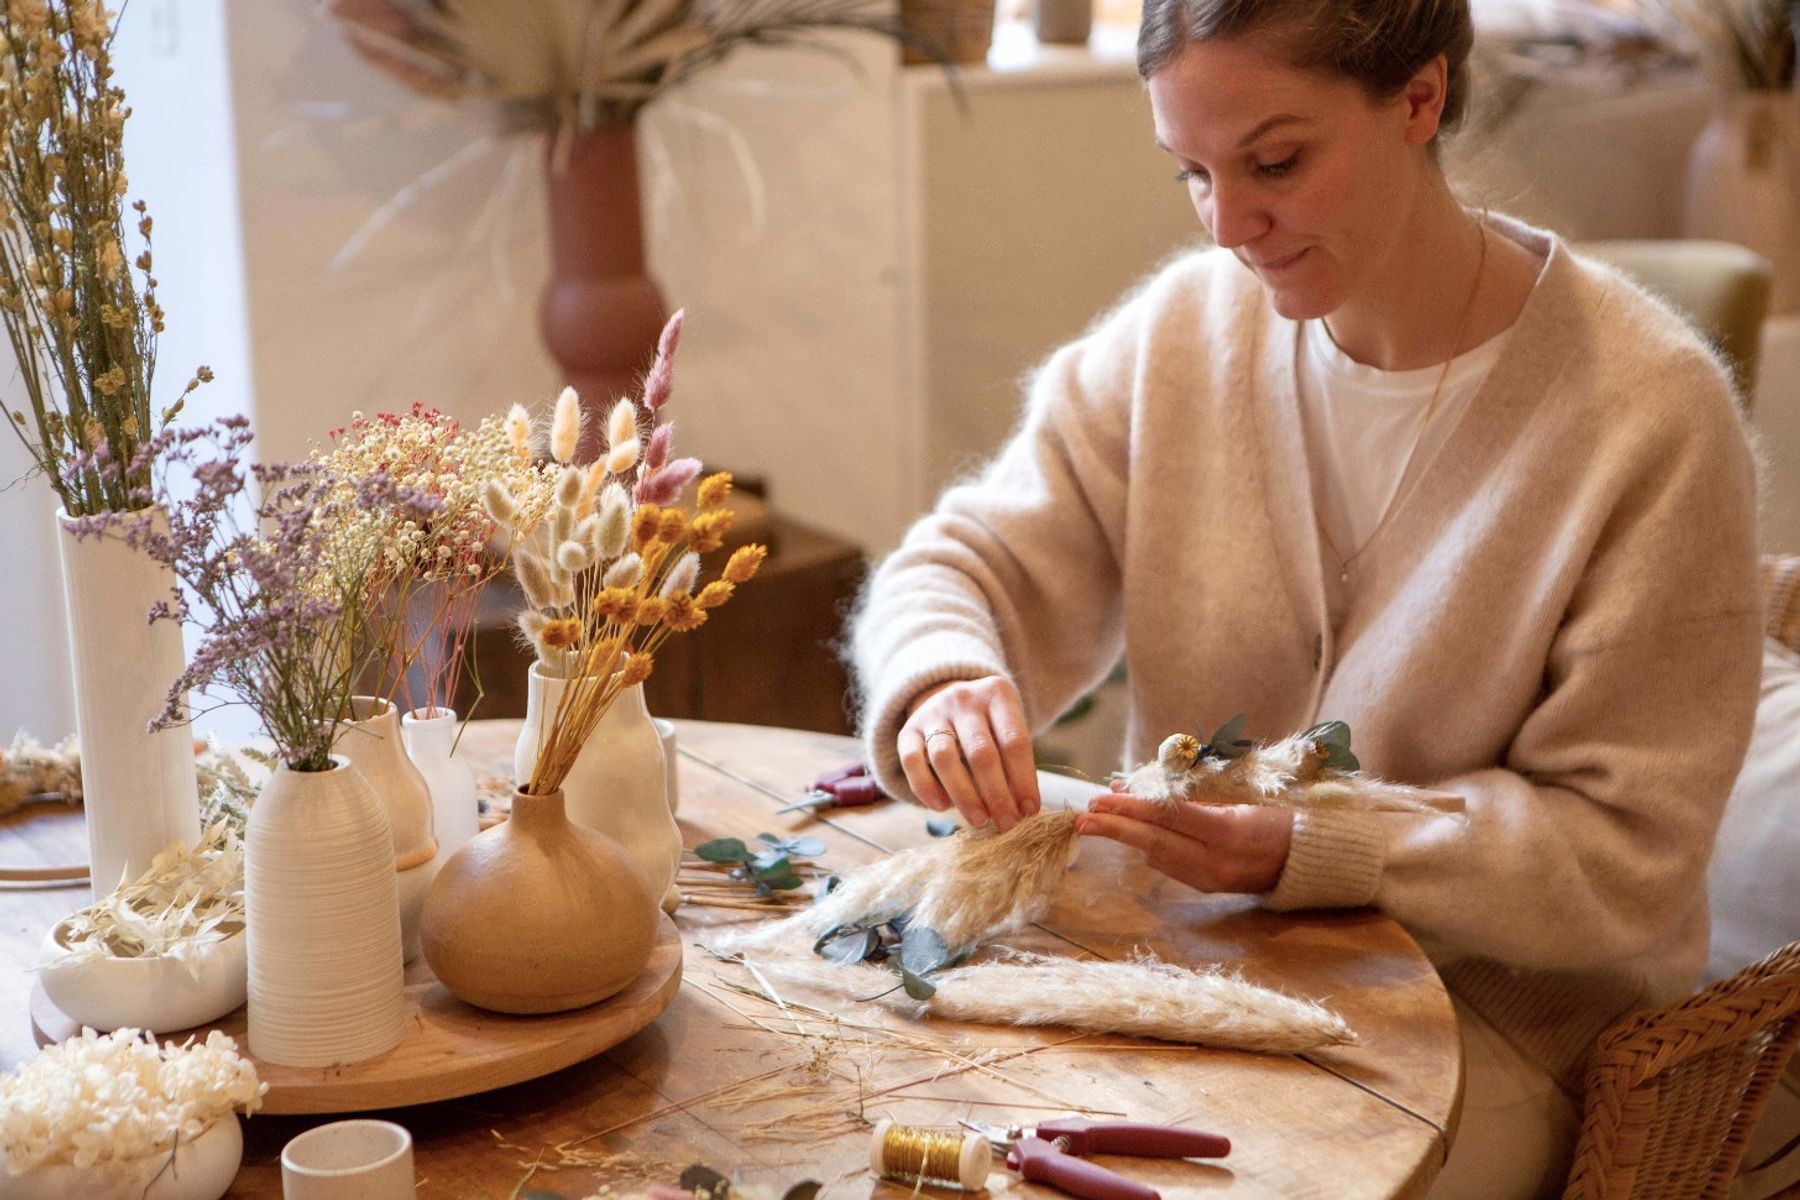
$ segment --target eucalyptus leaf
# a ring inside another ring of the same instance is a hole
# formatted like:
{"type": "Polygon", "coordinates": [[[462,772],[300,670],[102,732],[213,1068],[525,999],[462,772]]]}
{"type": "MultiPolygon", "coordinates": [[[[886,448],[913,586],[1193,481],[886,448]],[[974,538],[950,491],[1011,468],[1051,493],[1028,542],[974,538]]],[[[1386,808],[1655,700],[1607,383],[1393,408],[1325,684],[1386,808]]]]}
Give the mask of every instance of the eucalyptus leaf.
{"type": "Polygon", "coordinates": [[[1326,748],[1327,753],[1323,764],[1326,768],[1342,772],[1354,772],[1360,770],[1360,763],[1351,750],[1351,729],[1345,722],[1335,720],[1322,723],[1305,731],[1301,736],[1312,740],[1326,748]]]}
{"type": "Polygon", "coordinates": [[[913,972],[902,968],[902,984],[908,996],[915,1000],[925,1001],[930,999],[936,994],[936,986],[913,972]]]}
{"type": "Polygon", "coordinates": [[[719,863],[744,861],[752,858],[755,854],[738,838],[720,838],[703,842],[695,848],[694,853],[702,860],[719,863]]]}
{"type": "Polygon", "coordinates": [[[777,875],[758,876],[757,887],[760,893],[769,894],[772,890],[787,891],[803,887],[805,881],[790,870],[783,874],[777,875]]]}
{"type": "Polygon", "coordinates": [[[869,927],[841,926],[825,933],[815,942],[814,952],[829,961],[847,965],[863,962],[874,956],[881,946],[881,939],[878,930],[869,927]]]}
{"type": "Polygon", "coordinates": [[[522,1193],[520,1200],[567,1200],[563,1193],[534,1189],[522,1193]]]}
{"type": "Polygon", "coordinates": [[[900,961],[904,970],[916,976],[924,976],[942,967],[951,957],[951,953],[943,938],[934,930],[921,926],[911,926],[906,929],[901,941],[900,961]]]}
{"type": "Polygon", "coordinates": [[[1241,734],[1246,716],[1239,712],[1218,729],[1209,743],[1211,750],[1220,757],[1230,759],[1242,758],[1255,744],[1241,734]]]}
{"type": "Polygon", "coordinates": [[[787,855],[779,850],[773,849],[753,856],[748,863],[757,876],[788,870],[792,867],[787,855]]]}
{"type": "Polygon", "coordinates": [[[926,822],[926,828],[931,837],[938,838],[948,837],[955,834],[959,828],[957,820],[954,816],[945,815],[929,818],[926,822]]]}
{"type": "Polygon", "coordinates": [[[815,1200],[823,1185],[816,1181],[806,1180],[792,1186],[784,1194],[781,1200],[815,1200]]]}
{"type": "Polygon", "coordinates": [[[824,899],[842,883],[841,878],[836,875],[828,875],[816,882],[814,899],[815,903],[824,899]]]}
{"type": "Polygon", "coordinates": [[[823,842],[816,838],[805,836],[788,839],[783,839],[769,833],[760,833],[755,836],[772,850],[791,857],[804,858],[817,857],[824,854],[827,848],[823,842]]]}

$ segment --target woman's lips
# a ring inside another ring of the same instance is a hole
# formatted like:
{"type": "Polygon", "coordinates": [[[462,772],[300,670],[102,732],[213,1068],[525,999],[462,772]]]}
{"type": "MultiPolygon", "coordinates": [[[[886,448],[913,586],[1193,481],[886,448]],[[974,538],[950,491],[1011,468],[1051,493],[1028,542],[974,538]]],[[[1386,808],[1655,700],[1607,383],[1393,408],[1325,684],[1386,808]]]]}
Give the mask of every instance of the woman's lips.
{"type": "Polygon", "coordinates": [[[1261,274],[1274,274],[1286,271],[1296,265],[1311,248],[1307,247],[1283,257],[1267,261],[1262,261],[1253,263],[1254,268],[1261,274]]]}

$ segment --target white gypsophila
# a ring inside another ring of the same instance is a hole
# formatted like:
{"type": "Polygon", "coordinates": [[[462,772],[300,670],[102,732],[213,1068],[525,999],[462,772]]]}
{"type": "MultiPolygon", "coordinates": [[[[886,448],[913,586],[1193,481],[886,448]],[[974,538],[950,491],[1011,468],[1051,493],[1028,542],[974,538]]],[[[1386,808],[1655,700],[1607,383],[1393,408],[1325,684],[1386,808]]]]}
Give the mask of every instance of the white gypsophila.
{"type": "Polygon", "coordinates": [[[700,562],[698,554],[692,551],[687,551],[668,572],[660,589],[660,595],[666,598],[679,593],[691,593],[698,581],[700,562]]]}
{"type": "Polygon", "coordinates": [[[85,1028],[80,1035],[44,1049],[36,1058],[0,1078],[0,1155],[9,1174],[17,1174],[46,1164],[68,1164],[79,1168],[168,1152],[177,1138],[190,1141],[237,1108],[253,1113],[267,1089],[231,1038],[215,1029],[203,1043],[161,1045],[132,1028],[101,1035],[85,1028]]]}
{"type": "Polygon", "coordinates": [[[642,577],[642,561],[639,555],[632,553],[621,558],[608,568],[603,577],[603,587],[635,587],[642,577]]]}

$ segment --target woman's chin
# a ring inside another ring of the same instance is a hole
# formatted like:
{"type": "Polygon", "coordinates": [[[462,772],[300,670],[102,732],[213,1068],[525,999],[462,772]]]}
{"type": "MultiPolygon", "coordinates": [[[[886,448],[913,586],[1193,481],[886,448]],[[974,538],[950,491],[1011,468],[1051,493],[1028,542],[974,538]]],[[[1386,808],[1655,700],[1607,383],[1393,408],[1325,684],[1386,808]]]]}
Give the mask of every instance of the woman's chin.
{"type": "Polygon", "coordinates": [[[1322,318],[1330,314],[1337,306],[1336,299],[1327,295],[1321,288],[1271,284],[1265,280],[1264,285],[1269,295],[1272,306],[1279,315],[1290,320],[1299,321],[1322,318]]]}

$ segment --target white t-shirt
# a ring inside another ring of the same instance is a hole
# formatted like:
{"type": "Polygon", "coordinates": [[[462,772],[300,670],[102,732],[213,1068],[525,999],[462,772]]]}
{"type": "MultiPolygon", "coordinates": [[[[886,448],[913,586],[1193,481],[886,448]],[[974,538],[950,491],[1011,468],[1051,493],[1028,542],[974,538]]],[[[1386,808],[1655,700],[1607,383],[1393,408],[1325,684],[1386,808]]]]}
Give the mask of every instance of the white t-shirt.
{"type": "Polygon", "coordinates": [[[1510,328],[1454,359],[1446,376],[1442,363],[1415,370],[1389,371],[1355,362],[1336,345],[1322,319],[1303,322],[1296,364],[1301,413],[1319,521],[1328,607],[1334,625],[1341,623],[1348,590],[1340,580],[1341,562],[1324,537],[1345,557],[1354,556],[1371,538],[1405,480],[1410,464],[1414,477],[1440,447],[1504,349],[1510,328]],[[1419,429],[1441,374],[1444,380],[1427,428],[1419,429]]]}

